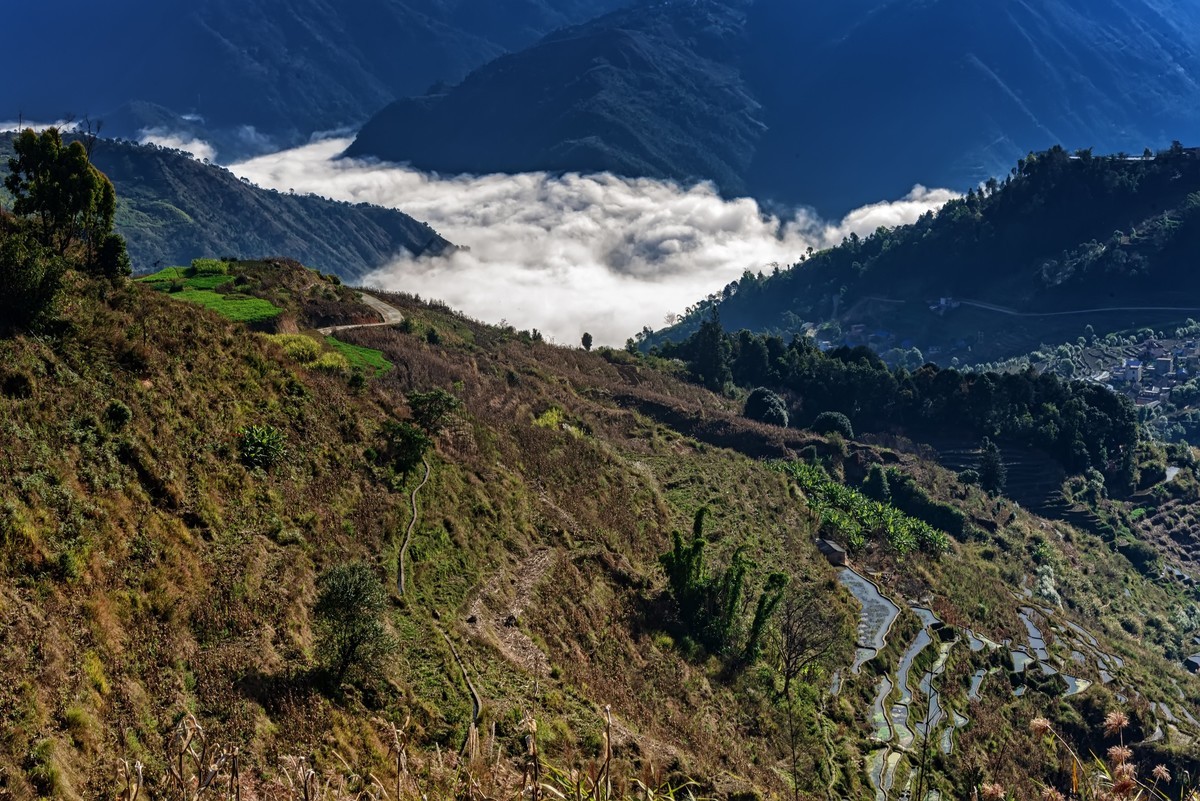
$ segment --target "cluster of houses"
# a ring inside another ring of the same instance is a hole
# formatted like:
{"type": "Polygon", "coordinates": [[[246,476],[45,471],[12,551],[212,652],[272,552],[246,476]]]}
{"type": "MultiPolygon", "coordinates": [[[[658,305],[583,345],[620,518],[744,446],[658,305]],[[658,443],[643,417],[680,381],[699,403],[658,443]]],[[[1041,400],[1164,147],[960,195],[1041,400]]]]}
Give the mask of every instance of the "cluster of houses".
{"type": "Polygon", "coordinates": [[[1162,344],[1152,340],[1146,344],[1137,358],[1127,358],[1107,370],[1092,377],[1094,381],[1105,384],[1115,391],[1121,392],[1132,398],[1138,406],[1153,408],[1169,400],[1173,389],[1200,373],[1200,349],[1195,339],[1173,345],[1162,344]]]}

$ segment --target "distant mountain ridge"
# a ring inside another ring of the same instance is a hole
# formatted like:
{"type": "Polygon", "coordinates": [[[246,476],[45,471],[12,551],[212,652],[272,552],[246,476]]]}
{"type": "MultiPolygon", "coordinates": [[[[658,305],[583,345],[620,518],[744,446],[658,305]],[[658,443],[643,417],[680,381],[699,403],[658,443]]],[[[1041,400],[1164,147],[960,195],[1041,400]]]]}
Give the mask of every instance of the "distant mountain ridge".
{"type": "Polygon", "coordinates": [[[397,101],[367,124],[349,154],[376,156],[437,171],[606,170],[636,176],[713,180],[727,195],[749,193],[763,200],[810,204],[831,215],[881,198],[902,196],[916,183],[965,188],[1005,171],[1021,155],[1057,144],[1116,152],[1200,137],[1200,2],[1041,0],[1020,4],[935,0],[918,4],[863,0],[831,6],[776,0],[670,0],[642,4],[554,34],[522,52],[494,60],[445,93],[397,101]]]}
{"type": "MultiPolygon", "coordinates": [[[[310,266],[352,282],[404,253],[418,256],[441,253],[454,247],[430,227],[399,211],[365,204],[351,205],[314,196],[296,195],[263,189],[243,181],[225,169],[198,161],[181,151],[100,138],[92,154],[93,163],[111,179],[118,193],[117,228],[125,238],[136,271],[147,271],[160,262],[165,265],[188,264],[193,258],[231,255],[246,258],[281,256],[302,258],[310,266]]],[[[5,174],[12,134],[0,134],[0,174],[5,174]]]]}
{"type": "Polygon", "coordinates": [[[705,0],[684,3],[670,2],[619,11],[594,22],[557,32],[521,54],[502,57],[445,94],[397,101],[363,128],[347,155],[392,158],[442,172],[610,171],[625,175],[661,178],[711,178],[728,190],[744,191],[742,179],[762,127],[756,119],[757,107],[731,63],[742,46],[744,15],[734,3],[705,0]]]}
{"type": "MultiPolygon", "coordinates": [[[[624,4],[627,0],[360,0],[334,4],[319,0],[137,0],[97,4],[68,0],[59,4],[19,3],[5,11],[10,30],[27,32],[9,42],[14,62],[40,65],[0,87],[0,118],[58,120],[67,112],[97,118],[118,110],[109,133],[132,138],[137,132],[124,105],[140,100],[183,114],[196,115],[230,148],[238,145],[238,135],[269,138],[277,144],[295,143],[318,131],[357,125],[398,96],[420,93],[438,81],[459,81],[469,70],[564,25],[580,22],[624,4]],[[92,52],[102,43],[105,57],[89,60],[87,80],[80,80],[76,59],[44,59],[44,49],[51,40],[59,52],[92,52]]],[[[254,152],[249,140],[244,149],[225,156],[254,152]]]]}

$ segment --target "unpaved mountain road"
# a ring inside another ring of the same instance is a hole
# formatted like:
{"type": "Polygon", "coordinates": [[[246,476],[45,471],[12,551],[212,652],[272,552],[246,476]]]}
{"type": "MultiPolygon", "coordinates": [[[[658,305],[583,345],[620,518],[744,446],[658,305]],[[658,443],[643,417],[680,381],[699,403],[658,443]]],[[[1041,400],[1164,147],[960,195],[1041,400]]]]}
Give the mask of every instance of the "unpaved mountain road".
{"type": "Polygon", "coordinates": [[[404,320],[404,315],[396,308],[369,294],[360,292],[359,296],[365,304],[381,314],[383,318],[382,322],[375,323],[355,324],[331,326],[318,329],[319,333],[324,336],[328,336],[338,331],[361,328],[374,327],[398,324],[404,320]]]}

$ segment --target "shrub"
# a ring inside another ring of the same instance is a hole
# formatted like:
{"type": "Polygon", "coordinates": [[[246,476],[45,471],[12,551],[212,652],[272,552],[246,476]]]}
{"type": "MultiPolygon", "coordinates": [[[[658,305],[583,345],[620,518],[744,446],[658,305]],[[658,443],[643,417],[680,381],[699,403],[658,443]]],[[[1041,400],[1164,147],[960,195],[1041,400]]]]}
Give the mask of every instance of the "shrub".
{"type": "Polygon", "coordinates": [[[288,358],[303,364],[308,364],[317,360],[321,354],[321,349],[318,343],[310,337],[299,334],[279,334],[268,336],[272,341],[281,346],[288,358]]]}
{"type": "Polygon", "coordinates": [[[846,439],[853,439],[854,433],[850,420],[843,414],[839,412],[821,412],[816,418],[811,426],[812,430],[822,434],[838,434],[846,439]]]}
{"type": "Polygon", "coordinates": [[[350,366],[345,356],[337,352],[325,352],[320,355],[318,359],[309,365],[313,369],[331,373],[343,373],[348,371],[350,366]]]}
{"type": "Polygon", "coordinates": [[[122,429],[132,420],[132,412],[129,406],[119,400],[113,400],[107,406],[105,412],[105,417],[114,430],[118,430],[122,429]]]}
{"type": "Polygon", "coordinates": [[[194,259],[191,264],[191,271],[193,275],[201,276],[222,275],[228,274],[228,264],[222,260],[207,258],[194,259]]]}
{"type": "Polygon", "coordinates": [[[743,414],[748,418],[772,425],[787,427],[789,420],[786,404],[779,395],[763,387],[758,387],[751,392],[745,404],[743,414]]]}
{"type": "Polygon", "coordinates": [[[242,430],[239,445],[239,450],[242,460],[248,467],[269,470],[283,459],[286,451],[285,444],[286,439],[283,432],[271,425],[252,425],[242,430]]]}
{"type": "Polygon", "coordinates": [[[863,492],[866,496],[882,503],[891,503],[891,491],[886,472],[879,464],[873,464],[870,469],[863,485],[863,492]]]}
{"type": "Polygon", "coordinates": [[[387,591],[368,565],[360,562],[334,566],[322,573],[317,582],[318,595],[314,608],[315,625],[317,632],[317,653],[322,664],[328,672],[333,686],[337,687],[347,678],[372,679],[381,672],[386,657],[396,650],[396,642],[387,631],[381,619],[387,604],[387,591]]]}

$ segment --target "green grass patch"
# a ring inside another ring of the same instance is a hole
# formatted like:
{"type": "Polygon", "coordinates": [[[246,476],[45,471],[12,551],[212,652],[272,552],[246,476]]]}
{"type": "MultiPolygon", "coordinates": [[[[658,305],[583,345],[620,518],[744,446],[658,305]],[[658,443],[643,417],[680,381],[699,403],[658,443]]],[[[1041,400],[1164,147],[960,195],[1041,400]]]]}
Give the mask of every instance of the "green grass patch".
{"type": "Polygon", "coordinates": [[[373,371],[376,376],[382,375],[393,368],[393,363],[386,359],[381,351],[347,343],[330,336],[326,338],[326,342],[339,353],[343,356],[352,368],[357,367],[369,372],[373,371]]]}
{"type": "Polygon", "coordinates": [[[184,283],[185,287],[190,289],[205,290],[211,290],[234,281],[234,276],[228,275],[207,275],[205,276],[198,276],[187,279],[184,283]]]}
{"type": "Polygon", "coordinates": [[[268,321],[279,315],[283,311],[269,302],[261,299],[234,295],[222,295],[209,290],[188,289],[172,295],[177,299],[201,305],[237,322],[255,323],[268,321]]]}
{"type": "Polygon", "coordinates": [[[204,274],[196,274],[190,268],[176,267],[168,267],[156,273],[142,277],[136,280],[151,285],[160,290],[168,290],[174,286],[185,289],[206,290],[212,290],[234,281],[235,277],[231,275],[214,273],[204,274]]]}

